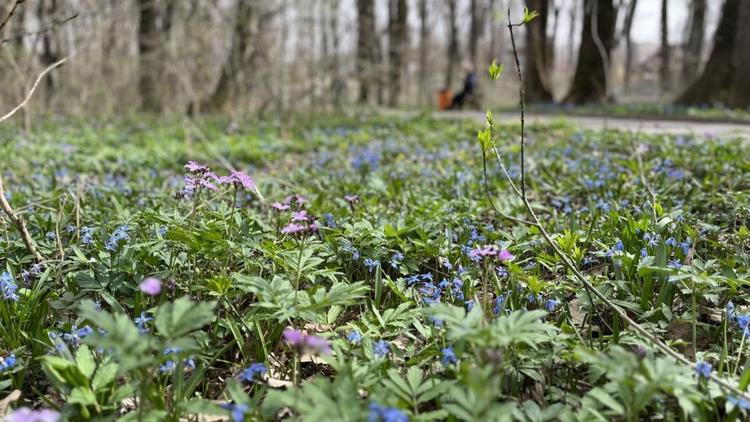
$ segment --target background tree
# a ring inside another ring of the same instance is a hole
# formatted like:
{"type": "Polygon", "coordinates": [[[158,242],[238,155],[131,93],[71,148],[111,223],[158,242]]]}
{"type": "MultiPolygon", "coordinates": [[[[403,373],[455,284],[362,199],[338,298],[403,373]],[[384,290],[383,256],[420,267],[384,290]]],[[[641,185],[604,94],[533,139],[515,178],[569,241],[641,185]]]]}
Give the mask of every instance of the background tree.
{"type": "Polygon", "coordinates": [[[737,107],[745,109],[750,108],[750,84],[747,80],[748,71],[750,71],[750,1],[744,0],[739,7],[739,11],[737,17],[738,22],[735,43],[735,47],[732,59],[732,67],[734,72],[734,76],[732,80],[732,85],[729,90],[729,94],[728,104],[733,107],[737,107]]]}
{"type": "Polygon", "coordinates": [[[429,73],[428,68],[428,53],[430,48],[429,27],[428,0],[419,0],[418,9],[419,7],[420,30],[419,47],[419,82],[420,98],[422,102],[429,103],[430,99],[430,95],[428,81],[428,77],[429,73]]]}
{"type": "Polygon", "coordinates": [[[460,55],[458,38],[457,11],[457,0],[446,0],[448,12],[448,32],[447,55],[446,53],[447,61],[445,76],[445,82],[444,87],[449,90],[453,82],[454,75],[454,71],[461,59],[460,55]]]}
{"type": "Polygon", "coordinates": [[[405,67],[406,50],[408,45],[408,39],[407,16],[408,12],[406,0],[389,0],[389,25],[388,29],[389,35],[389,105],[392,107],[397,105],[401,87],[402,74],[405,67]]]}
{"type": "Polygon", "coordinates": [[[659,54],[660,62],[659,75],[662,92],[668,92],[670,88],[671,77],[670,66],[670,50],[668,38],[668,0],[662,0],[660,18],[660,49],[659,54]]]}
{"type": "Polygon", "coordinates": [[[625,53],[624,76],[624,86],[626,90],[630,87],[630,83],[633,70],[632,62],[633,62],[632,29],[633,23],[638,0],[630,0],[627,7],[625,14],[622,31],[620,37],[625,40],[625,53]]]}
{"type": "Polygon", "coordinates": [[[547,25],[549,18],[549,0],[526,0],[526,4],[529,10],[533,10],[539,12],[540,16],[525,26],[526,30],[526,64],[524,68],[524,78],[526,98],[529,102],[552,102],[552,94],[550,89],[549,70],[550,63],[548,63],[550,56],[548,52],[547,25]]]}
{"type": "Polygon", "coordinates": [[[161,112],[161,107],[157,90],[157,70],[159,63],[157,52],[160,44],[159,39],[159,33],[157,25],[157,9],[156,0],[138,0],[137,4],[139,8],[138,31],[139,79],[138,89],[141,99],[141,107],[143,111],[152,112],[161,112]]]}
{"type": "MultiPolygon", "coordinates": [[[[739,6],[744,0],[725,0],[723,7],[720,21],[714,35],[714,45],[710,56],[701,74],[683,93],[676,101],[682,104],[701,104],[726,103],[729,98],[729,91],[733,86],[733,79],[735,75],[733,57],[737,35],[739,6]]],[[[747,48],[747,44],[743,47],[747,48]]]]}
{"type": "Polygon", "coordinates": [[[369,101],[374,84],[375,71],[377,67],[377,55],[378,43],[376,35],[375,8],[374,0],[357,0],[357,49],[356,66],[359,83],[359,102],[365,103],[369,101]]]}
{"type": "Polygon", "coordinates": [[[581,36],[581,41],[576,68],[571,86],[568,94],[563,101],[567,103],[574,103],[605,102],[609,100],[608,81],[608,67],[609,55],[613,45],[615,24],[615,12],[613,0],[584,0],[584,15],[581,36]]]}
{"type": "Polygon", "coordinates": [[[702,56],[705,33],[705,23],[707,4],[707,0],[691,0],[688,25],[688,34],[687,41],[683,49],[683,56],[681,73],[681,77],[684,84],[691,83],[698,74],[702,56]]]}

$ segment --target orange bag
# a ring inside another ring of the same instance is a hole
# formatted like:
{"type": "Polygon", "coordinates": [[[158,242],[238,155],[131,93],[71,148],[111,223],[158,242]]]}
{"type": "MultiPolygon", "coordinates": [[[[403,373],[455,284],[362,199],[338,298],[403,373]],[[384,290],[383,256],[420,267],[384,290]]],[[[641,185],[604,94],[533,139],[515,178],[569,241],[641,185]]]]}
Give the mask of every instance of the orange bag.
{"type": "Polygon", "coordinates": [[[438,91],[438,110],[446,110],[452,105],[453,97],[452,91],[449,89],[445,89],[438,91]]]}

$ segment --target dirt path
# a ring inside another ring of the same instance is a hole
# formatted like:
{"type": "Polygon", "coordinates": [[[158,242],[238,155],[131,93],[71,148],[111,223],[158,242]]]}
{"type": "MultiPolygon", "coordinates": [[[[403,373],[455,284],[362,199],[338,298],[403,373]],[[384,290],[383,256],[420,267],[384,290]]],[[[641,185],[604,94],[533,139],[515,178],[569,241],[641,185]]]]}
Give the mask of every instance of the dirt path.
{"type": "MultiPolygon", "coordinates": [[[[537,123],[546,124],[563,120],[587,129],[614,129],[626,131],[639,131],[646,133],[691,134],[721,137],[730,136],[737,136],[750,139],[750,124],[711,122],[644,119],[613,117],[572,116],[537,114],[527,114],[526,123],[537,123]]],[[[486,113],[475,111],[456,111],[454,112],[434,112],[434,116],[440,118],[466,118],[475,119],[480,122],[484,122],[486,113]]],[[[496,121],[502,123],[513,123],[519,121],[519,115],[515,113],[498,113],[494,115],[496,121]]]]}

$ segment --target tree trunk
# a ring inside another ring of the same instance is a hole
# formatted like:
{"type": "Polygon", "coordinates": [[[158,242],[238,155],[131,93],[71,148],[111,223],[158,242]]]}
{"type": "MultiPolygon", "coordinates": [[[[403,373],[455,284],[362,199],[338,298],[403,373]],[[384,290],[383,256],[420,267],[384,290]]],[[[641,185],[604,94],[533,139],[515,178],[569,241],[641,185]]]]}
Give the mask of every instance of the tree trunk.
{"type": "Polygon", "coordinates": [[[625,67],[624,84],[625,90],[629,89],[631,80],[632,70],[633,51],[632,44],[632,36],[631,34],[635,11],[637,4],[637,0],[630,0],[625,17],[622,34],[625,40],[625,67]]]}
{"type": "Polygon", "coordinates": [[[454,76],[454,70],[460,59],[460,55],[458,43],[457,12],[457,0],[446,0],[448,5],[449,33],[449,39],[447,51],[447,62],[444,89],[450,89],[454,76]]]}
{"type": "Polygon", "coordinates": [[[488,8],[490,18],[489,22],[490,28],[490,39],[487,59],[487,63],[490,63],[494,60],[501,61],[502,48],[501,43],[502,32],[498,31],[499,25],[494,17],[496,12],[502,11],[502,3],[500,8],[497,7],[497,0],[490,0],[488,8]]]}
{"type": "Polygon", "coordinates": [[[427,0],[419,0],[420,31],[419,64],[419,79],[420,97],[424,103],[429,103],[430,98],[429,91],[427,62],[429,46],[428,15],[427,0]]]}
{"type": "Polygon", "coordinates": [[[358,30],[357,47],[357,72],[360,86],[359,93],[359,102],[366,103],[371,97],[371,91],[374,87],[374,79],[378,64],[376,60],[378,48],[378,41],[376,35],[374,0],[357,0],[357,26],[358,30]]]}
{"type": "Polygon", "coordinates": [[[733,107],[739,107],[745,109],[750,109],[750,83],[747,82],[747,76],[750,71],[750,1],[745,0],[741,3],[738,15],[737,31],[734,51],[732,63],[735,74],[732,87],[730,90],[729,105],[733,107]]]}
{"type": "Polygon", "coordinates": [[[341,76],[341,70],[339,54],[340,54],[340,45],[339,26],[338,13],[340,5],[340,0],[330,0],[329,5],[329,20],[331,44],[331,65],[330,69],[331,75],[331,83],[332,103],[336,109],[340,108],[345,88],[345,84],[341,76]]]}
{"type": "MultiPolygon", "coordinates": [[[[45,31],[41,34],[42,50],[39,57],[42,64],[46,68],[60,59],[57,49],[52,38],[54,34],[50,31],[45,31]]],[[[42,27],[50,25],[53,20],[57,10],[57,0],[40,0],[37,9],[37,13],[39,21],[42,27]]],[[[44,80],[45,88],[44,95],[45,105],[49,106],[52,100],[54,94],[56,83],[56,78],[50,75],[44,80]]]]}
{"type": "Polygon", "coordinates": [[[407,15],[408,13],[406,0],[389,0],[389,25],[388,29],[389,37],[389,106],[394,107],[398,104],[399,95],[401,90],[401,85],[402,73],[404,69],[406,50],[408,44],[407,35],[407,15]]]}
{"type": "Polygon", "coordinates": [[[692,0],[690,4],[689,34],[688,39],[683,51],[682,76],[682,80],[684,84],[688,84],[692,82],[698,74],[701,60],[705,35],[705,22],[707,6],[707,0],[692,0]]]}
{"type": "Polygon", "coordinates": [[[668,0],[662,0],[661,8],[660,31],[660,49],[659,56],[660,60],[659,75],[662,92],[665,93],[669,91],[671,83],[670,60],[670,50],[668,38],[668,0]]]}
{"type": "Polygon", "coordinates": [[[251,22],[253,14],[253,6],[251,2],[247,0],[238,0],[236,6],[235,19],[231,36],[230,51],[222,66],[220,76],[212,94],[201,106],[202,111],[215,112],[226,111],[232,93],[237,87],[237,76],[243,69],[251,35],[251,22]]]}
{"type": "Polygon", "coordinates": [[[480,0],[471,0],[470,5],[471,21],[469,39],[469,48],[470,60],[475,70],[478,66],[478,46],[484,27],[484,18],[485,12],[484,8],[480,6],[480,0]]]}
{"type": "MultiPolygon", "coordinates": [[[[710,56],[701,74],[685,91],[676,101],[680,104],[699,104],[726,103],[728,99],[734,74],[732,57],[734,52],[738,21],[739,4],[745,0],[726,0],[723,7],[721,19],[714,35],[714,45],[710,56]]],[[[747,45],[738,47],[747,49],[747,45]]]]}
{"type": "Polygon", "coordinates": [[[157,25],[157,13],[155,0],[138,0],[139,12],[138,42],[139,62],[139,82],[138,87],[141,98],[141,110],[149,112],[158,112],[161,110],[158,93],[156,92],[158,68],[159,62],[157,55],[157,51],[159,46],[159,35],[157,25]]]}
{"type": "Polygon", "coordinates": [[[569,93],[563,102],[576,104],[587,103],[605,102],[609,100],[608,79],[608,70],[609,55],[614,41],[615,11],[612,0],[584,0],[584,19],[581,36],[581,42],[576,69],[569,93]]]}
{"type": "Polygon", "coordinates": [[[547,38],[546,34],[549,8],[549,0],[526,0],[527,9],[539,12],[541,16],[525,25],[526,31],[526,63],[524,70],[525,95],[528,102],[552,102],[552,95],[550,90],[547,61],[547,38]]]}

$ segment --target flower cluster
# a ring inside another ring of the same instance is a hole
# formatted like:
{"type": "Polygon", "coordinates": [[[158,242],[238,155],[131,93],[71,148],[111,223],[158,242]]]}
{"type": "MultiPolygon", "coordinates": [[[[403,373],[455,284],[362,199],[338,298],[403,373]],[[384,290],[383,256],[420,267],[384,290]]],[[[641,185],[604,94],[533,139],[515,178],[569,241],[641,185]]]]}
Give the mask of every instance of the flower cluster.
{"type": "Polygon", "coordinates": [[[129,234],[129,227],[126,225],[122,225],[115,230],[105,244],[105,248],[110,251],[115,251],[119,246],[121,242],[130,240],[131,238],[129,234]]]}
{"type": "Polygon", "coordinates": [[[4,372],[7,371],[15,366],[17,362],[15,355],[12,354],[0,360],[0,372],[4,372]]]}
{"type": "Polygon", "coordinates": [[[485,245],[483,246],[478,246],[472,249],[468,252],[468,256],[472,261],[477,262],[487,259],[495,258],[501,261],[510,261],[515,257],[507,250],[501,249],[493,245],[485,245]]]}
{"type": "MultiPolygon", "coordinates": [[[[176,366],[176,362],[173,358],[163,363],[160,367],[160,372],[168,374],[174,372],[176,366]]],[[[174,347],[170,347],[164,350],[163,355],[168,356],[166,355],[178,354],[182,352],[181,348],[174,347]]],[[[194,370],[196,366],[194,360],[191,358],[187,358],[183,360],[183,365],[187,368],[194,370]]]]}
{"type": "Polygon", "coordinates": [[[290,235],[316,232],[318,228],[315,217],[311,215],[303,208],[308,202],[302,195],[292,195],[286,197],[283,202],[274,202],[271,207],[278,212],[291,211],[290,222],[281,229],[281,233],[290,235]]]}
{"type": "Polygon", "coordinates": [[[247,368],[242,371],[237,377],[242,381],[250,383],[254,381],[256,378],[261,377],[268,371],[266,367],[263,363],[257,362],[251,365],[247,368]]]}
{"type": "Polygon", "coordinates": [[[4,422],[56,422],[61,420],[61,416],[59,412],[49,409],[45,409],[33,410],[27,407],[22,407],[5,416],[4,422]]]}
{"type": "Polygon", "coordinates": [[[242,189],[251,192],[261,198],[262,197],[254,180],[244,173],[239,171],[232,171],[229,175],[220,177],[207,166],[197,163],[193,161],[189,161],[184,167],[188,172],[184,177],[184,188],[178,193],[178,197],[189,198],[193,196],[198,189],[203,188],[217,192],[219,191],[217,185],[230,185],[238,189],[242,189]]]}

